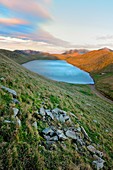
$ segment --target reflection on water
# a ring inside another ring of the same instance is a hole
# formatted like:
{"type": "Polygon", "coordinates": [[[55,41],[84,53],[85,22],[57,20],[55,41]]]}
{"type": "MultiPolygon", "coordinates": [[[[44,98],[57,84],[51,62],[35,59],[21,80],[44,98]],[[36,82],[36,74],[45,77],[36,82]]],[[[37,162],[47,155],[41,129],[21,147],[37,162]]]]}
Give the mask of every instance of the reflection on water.
{"type": "Polygon", "coordinates": [[[30,70],[46,77],[50,79],[58,81],[71,83],[76,84],[94,84],[94,82],[90,75],[86,72],[72,65],[67,63],[66,61],[58,60],[37,60],[33,61],[23,64],[23,66],[30,70]]]}

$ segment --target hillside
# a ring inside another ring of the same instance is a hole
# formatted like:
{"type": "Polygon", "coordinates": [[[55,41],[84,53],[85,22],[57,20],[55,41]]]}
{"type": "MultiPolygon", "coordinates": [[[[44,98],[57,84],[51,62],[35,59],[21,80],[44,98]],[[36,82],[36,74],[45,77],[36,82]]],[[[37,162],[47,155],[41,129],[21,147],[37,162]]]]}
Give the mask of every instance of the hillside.
{"type": "Polygon", "coordinates": [[[113,64],[109,64],[109,65],[96,73],[91,73],[91,74],[94,79],[96,83],[96,86],[97,90],[98,90],[108,98],[111,98],[109,99],[113,100],[113,64]]]}
{"type": "Polygon", "coordinates": [[[0,52],[0,125],[0,135],[1,133],[0,141],[1,143],[0,148],[1,152],[0,157],[0,169],[40,169],[48,170],[52,169],[56,170],[60,169],[69,170],[86,170],[96,169],[95,166],[99,167],[104,164],[104,170],[113,169],[113,156],[112,152],[113,144],[113,126],[112,128],[113,120],[113,106],[99,98],[94,94],[92,92],[89,87],[83,85],[79,86],[65,83],[60,83],[46,79],[24,68],[12,60],[16,58],[8,53],[0,52]],[[54,119],[51,114],[54,112],[56,116],[58,109],[54,110],[57,106],[64,115],[67,115],[68,119],[65,121],[54,119]],[[50,133],[47,137],[46,133],[50,133]],[[50,129],[44,129],[48,127],[50,129]]]}
{"type": "Polygon", "coordinates": [[[112,65],[113,61],[113,51],[109,49],[105,48],[103,49],[91,51],[87,53],[86,54],[73,56],[75,54],[70,55],[70,57],[64,59],[68,62],[90,73],[93,78],[95,81],[95,87],[104,95],[109,98],[113,100],[113,69],[112,65]]]}
{"type": "Polygon", "coordinates": [[[110,64],[113,63],[113,53],[112,51],[105,48],[105,49],[91,51],[85,54],[78,56],[77,56],[73,58],[73,56],[67,59],[68,62],[79,67],[80,68],[88,72],[97,72],[101,70],[110,64]]]}
{"type": "Polygon", "coordinates": [[[34,60],[41,60],[39,59],[43,60],[47,59],[48,60],[52,60],[50,59],[54,60],[58,58],[57,57],[53,55],[48,54],[50,53],[46,53],[35,51],[31,51],[30,49],[28,53],[28,50],[18,50],[12,51],[1,49],[0,50],[1,55],[5,55],[10,58],[19,63],[20,64],[21,64],[34,60]]]}

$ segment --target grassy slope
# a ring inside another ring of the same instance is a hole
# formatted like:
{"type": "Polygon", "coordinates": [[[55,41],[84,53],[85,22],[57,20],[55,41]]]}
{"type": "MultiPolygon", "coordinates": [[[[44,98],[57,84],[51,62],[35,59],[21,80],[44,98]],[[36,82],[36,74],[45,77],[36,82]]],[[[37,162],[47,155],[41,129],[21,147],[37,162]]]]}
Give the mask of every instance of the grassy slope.
{"type": "Polygon", "coordinates": [[[68,62],[90,73],[94,79],[95,80],[96,88],[107,97],[113,100],[113,65],[112,67],[113,59],[113,52],[105,49],[101,50],[98,50],[92,51],[82,55],[79,55],[75,57],[72,56],[66,59],[67,61],[68,62]],[[105,75],[101,75],[102,72],[106,72],[106,74],[105,75]]]}
{"type": "Polygon", "coordinates": [[[19,53],[7,50],[4,50],[0,49],[0,53],[3,55],[5,55],[10,58],[17,62],[17,63],[21,64],[34,60],[45,59],[49,59],[49,60],[53,59],[57,59],[57,57],[56,56],[45,53],[34,55],[29,55],[31,56],[27,55],[19,54],[19,53]]]}
{"type": "Polygon", "coordinates": [[[72,57],[68,58],[68,60],[67,61],[75,65],[84,70],[88,72],[99,72],[97,71],[101,70],[110,64],[113,63],[113,52],[111,51],[105,50],[107,49],[101,49],[103,50],[99,50],[91,51],[85,54],[78,56],[77,56],[73,58],[74,57],[70,58],[72,57]]]}
{"type": "Polygon", "coordinates": [[[103,69],[99,71],[96,73],[91,73],[91,74],[94,79],[96,83],[96,89],[98,90],[107,97],[111,99],[112,101],[113,99],[113,64],[111,64],[109,65],[103,69]]]}
{"type": "MultiPolygon", "coordinates": [[[[104,151],[104,156],[106,161],[105,165],[105,169],[112,169],[113,165],[113,155],[111,151],[113,147],[113,110],[113,106],[105,102],[92,93],[88,86],[78,86],[64,83],[60,83],[48,80],[29,71],[24,68],[8,58],[0,54],[0,77],[4,77],[5,79],[1,84],[13,89],[17,91],[19,101],[20,100],[21,104],[14,106],[11,102],[12,96],[7,93],[4,90],[0,89],[0,96],[1,122],[0,120],[1,129],[0,131],[2,135],[0,139],[1,143],[1,155],[0,153],[1,160],[0,165],[0,169],[29,169],[49,169],[68,169],[66,170],[80,169],[80,167],[85,170],[86,169],[91,170],[91,166],[90,162],[91,160],[90,155],[87,159],[84,154],[77,153],[70,142],[66,143],[66,148],[62,148],[61,142],[57,144],[57,149],[53,151],[46,150],[43,146],[40,146],[40,142],[43,140],[39,134],[40,131],[47,126],[45,122],[41,121],[38,122],[38,131],[36,131],[27,123],[35,110],[41,107],[43,101],[45,104],[45,108],[55,108],[56,106],[67,111],[73,112],[79,119],[80,123],[86,130],[91,138],[98,146],[100,150],[104,151]],[[23,123],[22,128],[18,130],[14,125],[8,125],[3,123],[3,119],[8,119],[9,117],[11,107],[17,107],[21,110],[23,123]],[[95,118],[98,122],[97,124],[93,122],[95,118]],[[104,132],[107,128],[110,132],[104,132]]],[[[76,125],[77,122],[74,119],[73,121],[76,125]]]]}

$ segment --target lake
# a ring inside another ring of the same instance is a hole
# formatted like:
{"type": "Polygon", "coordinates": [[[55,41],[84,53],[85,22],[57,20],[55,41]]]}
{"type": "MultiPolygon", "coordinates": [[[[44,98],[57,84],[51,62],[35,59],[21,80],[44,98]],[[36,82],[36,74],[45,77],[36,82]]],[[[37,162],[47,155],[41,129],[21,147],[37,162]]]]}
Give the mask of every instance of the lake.
{"type": "Polygon", "coordinates": [[[36,60],[28,62],[22,65],[28,69],[45,77],[50,79],[62,82],[65,82],[75,84],[94,84],[94,82],[90,75],[86,72],[70,64],[65,61],[61,60],[36,60]]]}

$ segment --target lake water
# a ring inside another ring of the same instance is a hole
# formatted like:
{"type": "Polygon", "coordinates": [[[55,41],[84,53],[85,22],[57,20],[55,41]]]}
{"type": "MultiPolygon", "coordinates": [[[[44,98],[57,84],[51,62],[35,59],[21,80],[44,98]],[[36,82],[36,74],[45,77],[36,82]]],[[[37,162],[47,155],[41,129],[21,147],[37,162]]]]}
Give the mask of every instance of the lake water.
{"type": "Polygon", "coordinates": [[[70,64],[65,61],[61,60],[35,60],[27,63],[23,64],[24,67],[45,77],[50,79],[62,82],[65,82],[75,84],[94,84],[94,82],[90,75],[86,72],[70,64]]]}

